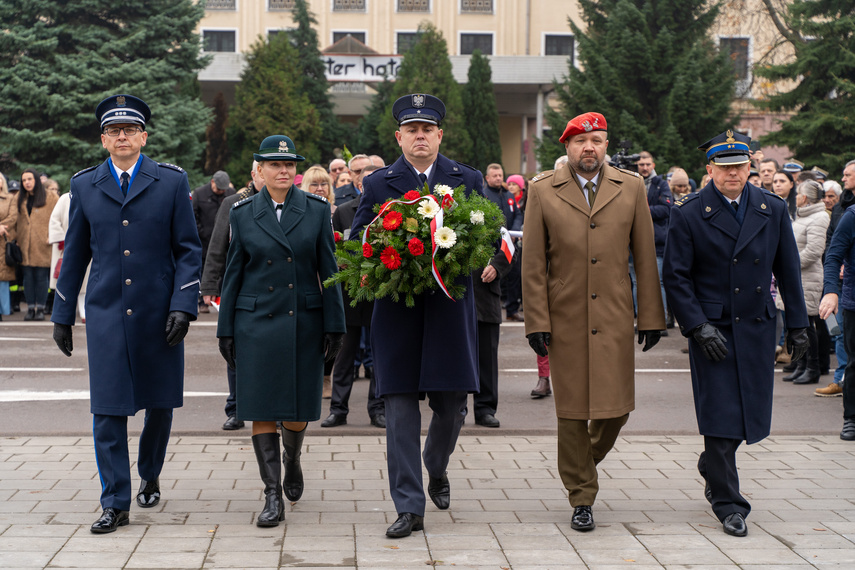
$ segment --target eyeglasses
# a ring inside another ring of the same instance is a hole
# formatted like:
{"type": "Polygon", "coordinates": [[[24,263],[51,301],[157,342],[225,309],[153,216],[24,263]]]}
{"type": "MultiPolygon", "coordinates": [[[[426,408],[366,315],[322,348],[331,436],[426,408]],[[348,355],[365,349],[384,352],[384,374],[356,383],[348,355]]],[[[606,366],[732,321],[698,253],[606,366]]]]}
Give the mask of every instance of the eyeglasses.
{"type": "Polygon", "coordinates": [[[121,131],[127,136],[133,136],[138,134],[144,130],[140,127],[132,126],[127,126],[125,127],[108,127],[104,129],[104,134],[111,137],[118,137],[121,131]]]}
{"type": "Polygon", "coordinates": [[[329,187],[329,183],[325,182],[321,182],[323,183],[310,183],[309,186],[310,188],[329,187]]]}
{"type": "Polygon", "coordinates": [[[358,176],[364,170],[362,169],[351,169],[353,175],[357,175],[358,176]]]}

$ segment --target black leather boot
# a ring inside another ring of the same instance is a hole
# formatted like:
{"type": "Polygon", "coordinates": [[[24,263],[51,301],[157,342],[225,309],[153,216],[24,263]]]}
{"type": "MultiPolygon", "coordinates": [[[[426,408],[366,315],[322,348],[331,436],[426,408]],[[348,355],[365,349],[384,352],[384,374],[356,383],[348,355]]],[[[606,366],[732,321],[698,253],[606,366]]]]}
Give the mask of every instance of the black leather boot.
{"type": "Polygon", "coordinates": [[[282,459],[285,469],[283,486],[285,495],[290,501],[295,502],[301,498],[304,487],[304,483],[300,460],[303,441],[306,432],[306,428],[299,432],[289,430],[280,424],[280,432],[282,436],[283,453],[282,459]]]}
{"type": "Polygon", "coordinates": [[[24,321],[31,321],[35,319],[35,307],[28,307],[27,312],[24,318],[24,321]]]}
{"type": "Polygon", "coordinates": [[[803,374],[806,368],[807,361],[807,357],[805,356],[796,361],[796,366],[793,372],[783,377],[783,381],[793,381],[797,377],[803,374]]]}
{"type": "Polygon", "coordinates": [[[45,312],[43,308],[38,306],[37,305],[35,312],[35,314],[33,320],[38,321],[44,321],[45,319],[45,312]]]}
{"type": "Polygon", "coordinates": [[[278,526],[279,522],[284,520],[284,505],[282,497],[280,453],[279,444],[279,433],[265,433],[252,436],[252,441],[262,480],[265,486],[265,505],[257,520],[257,527],[271,527],[278,526]]]}
{"type": "Polygon", "coordinates": [[[819,366],[818,359],[808,359],[807,365],[803,372],[792,380],[794,384],[809,384],[818,383],[821,375],[819,366]]]}

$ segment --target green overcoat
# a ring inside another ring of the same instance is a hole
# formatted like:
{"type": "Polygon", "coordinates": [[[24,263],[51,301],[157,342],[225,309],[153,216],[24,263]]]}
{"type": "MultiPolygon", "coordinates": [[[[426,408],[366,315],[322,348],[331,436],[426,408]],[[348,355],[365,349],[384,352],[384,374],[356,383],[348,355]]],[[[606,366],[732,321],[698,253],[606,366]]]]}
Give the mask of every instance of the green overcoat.
{"type": "Polygon", "coordinates": [[[279,222],[266,186],[257,194],[235,204],[230,213],[231,238],[223,281],[217,337],[234,337],[236,353],[236,383],[237,417],[241,420],[272,421],[314,421],[320,418],[323,375],[323,333],[345,333],[345,324],[342,298],[339,286],[323,289],[322,282],[336,272],[335,249],[329,204],[323,199],[293,187],[288,192],[279,222]]]}

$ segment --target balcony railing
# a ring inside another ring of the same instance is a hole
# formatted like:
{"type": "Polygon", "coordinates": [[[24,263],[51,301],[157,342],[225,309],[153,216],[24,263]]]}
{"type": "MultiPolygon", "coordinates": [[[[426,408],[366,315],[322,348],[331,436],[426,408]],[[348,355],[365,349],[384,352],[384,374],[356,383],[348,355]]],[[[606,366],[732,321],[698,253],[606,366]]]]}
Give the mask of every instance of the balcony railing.
{"type": "Polygon", "coordinates": [[[461,13],[468,14],[493,14],[493,0],[461,0],[461,13]]]}
{"type": "Polygon", "coordinates": [[[272,11],[276,11],[293,10],[295,6],[295,0],[268,0],[268,10],[272,11]]]}
{"type": "Polygon", "coordinates": [[[397,12],[430,12],[430,0],[397,0],[397,12]]]}
{"type": "Polygon", "coordinates": [[[207,0],[205,6],[207,10],[236,10],[236,0],[207,0]]]}
{"type": "Polygon", "coordinates": [[[333,11],[336,12],[340,11],[357,12],[365,12],[365,0],[333,0],[333,11]]]}

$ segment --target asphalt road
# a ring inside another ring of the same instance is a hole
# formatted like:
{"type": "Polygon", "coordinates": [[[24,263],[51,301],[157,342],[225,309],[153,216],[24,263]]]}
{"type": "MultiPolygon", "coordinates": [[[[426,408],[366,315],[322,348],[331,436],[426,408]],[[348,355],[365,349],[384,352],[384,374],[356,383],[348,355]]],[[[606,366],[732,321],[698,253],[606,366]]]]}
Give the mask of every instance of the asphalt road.
{"type": "MultiPolygon", "coordinates": [[[[0,435],[82,435],[91,433],[91,416],[89,412],[87,348],[84,326],[74,326],[74,353],[70,359],[62,355],[52,341],[52,323],[24,323],[20,312],[0,322],[0,435]]],[[[687,342],[675,330],[646,354],[636,347],[636,408],[622,434],[697,435],[687,356],[679,351],[687,342]]],[[[498,430],[476,426],[470,414],[463,431],[466,435],[552,434],[556,425],[553,397],[533,401],[529,394],[537,379],[535,355],[528,346],[521,323],[508,323],[501,326],[500,355],[500,401],[497,416],[502,423],[498,430]]],[[[225,364],[218,352],[215,335],[216,314],[203,314],[191,327],[185,342],[186,369],[184,407],[175,412],[173,433],[187,435],[204,435],[222,433],[220,427],[225,419],[223,408],[227,391],[225,364]]],[[[777,435],[837,434],[842,426],[842,398],[814,398],[816,385],[796,386],[782,381],[779,365],[776,375],[772,432],[777,435]]],[[[379,433],[380,429],[370,426],[365,406],[368,381],[361,379],[354,385],[347,425],[336,428],[321,429],[317,422],[309,426],[312,431],[339,435],[379,433]]],[[[143,414],[139,412],[129,425],[130,433],[139,433],[143,414]]],[[[422,424],[425,429],[430,415],[425,404],[422,409],[422,424]]],[[[830,376],[823,376],[818,386],[823,386],[832,380],[830,376]]],[[[322,418],[328,414],[328,401],[324,401],[322,418]]],[[[237,433],[250,434],[246,428],[237,433]]]]}

